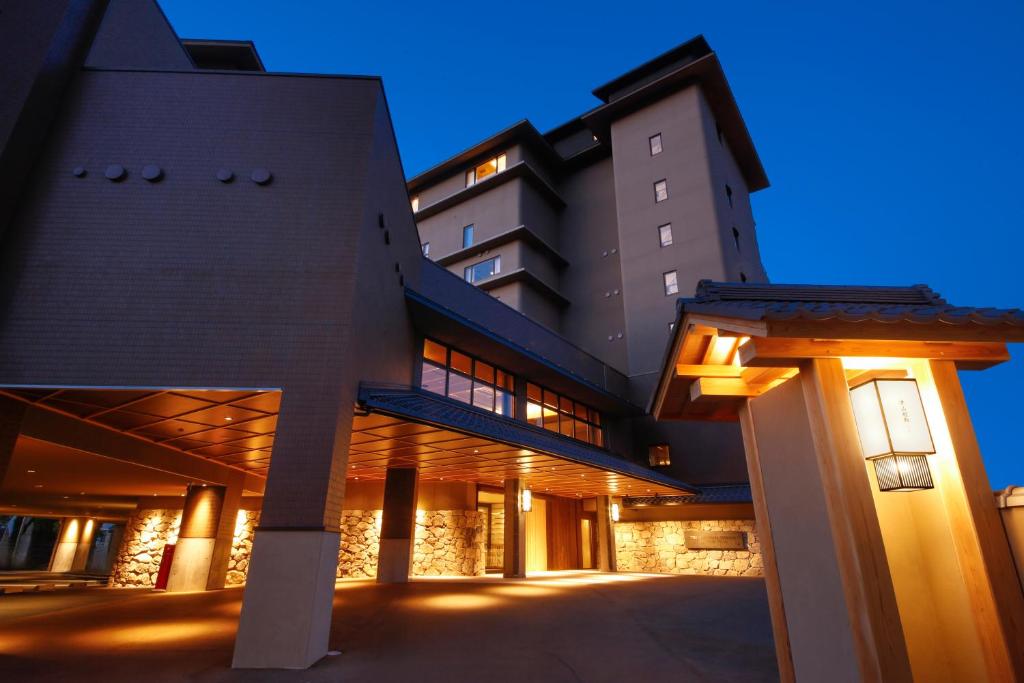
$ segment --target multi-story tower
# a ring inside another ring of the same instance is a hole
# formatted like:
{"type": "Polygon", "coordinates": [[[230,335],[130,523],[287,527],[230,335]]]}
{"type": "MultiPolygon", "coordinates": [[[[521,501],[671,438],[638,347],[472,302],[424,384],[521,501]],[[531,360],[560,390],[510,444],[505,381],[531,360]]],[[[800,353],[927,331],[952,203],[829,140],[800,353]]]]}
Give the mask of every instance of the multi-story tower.
{"type": "MultiPolygon", "coordinates": [[[[767,187],[768,181],[717,58],[703,38],[699,36],[594,90],[602,104],[543,135],[524,120],[411,179],[408,185],[425,255],[630,377],[630,398],[639,406],[646,406],[668,339],[678,297],[692,293],[699,280],[765,281],[748,194],[767,187]]],[[[633,425],[634,441],[616,448],[641,457],[646,446],[666,442],[676,454],[675,472],[693,479],[728,480],[745,478],[738,431],[731,426],[663,426],[641,417],[633,425]]]]}

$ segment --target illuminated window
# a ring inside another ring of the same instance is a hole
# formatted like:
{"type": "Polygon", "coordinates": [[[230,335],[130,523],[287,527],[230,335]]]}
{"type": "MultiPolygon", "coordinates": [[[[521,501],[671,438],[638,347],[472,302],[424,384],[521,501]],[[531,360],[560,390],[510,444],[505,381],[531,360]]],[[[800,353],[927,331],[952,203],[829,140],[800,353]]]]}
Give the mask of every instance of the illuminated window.
{"type": "Polygon", "coordinates": [[[466,172],[466,188],[491,176],[506,170],[506,154],[501,154],[480,164],[474,168],[466,172]]]}
{"type": "Polygon", "coordinates": [[[664,178],[654,183],[655,199],[656,202],[661,202],[667,200],[668,197],[667,182],[664,178]]]}
{"type": "Polygon", "coordinates": [[[662,138],[660,133],[650,136],[649,140],[650,152],[651,156],[657,155],[662,152],[662,138]]]}
{"type": "Polygon", "coordinates": [[[500,255],[471,266],[466,267],[464,271],[465,280],[470,283],[474,283],[483,280],[496,274],[500,273],[500,255]]]}
{"type": "Polygon", "coordinates": [[[463,228],[462,241],[462,247],[467,248],[473,245],[474,239],[474,225],[470,224],[463,228]]]}
{"type": "Polygon", "coordinates": [[[668,444],[657,444],[655,445],[650,445],[648,449],[650,466],[655,467],[667,466],[670,465],[670,449],[668,444]]]}
{"type": "Polygon", "coordinates": [[[425,242],[422,246],[422,250],[423,254],[425,257],[429,257],[430,253],[430,244],[429,242],[425,242]]]}
{"type": "Polygon", "coordinates": [[[411,197],[411,208],[414,213],[419,211],[419,195],[411,197]]]}
{"type": "Polygon", "coordinates": [[[677,294],[679,290],[678,288],[677,271],[673,270],[668,272],[663,273],[664,292],[666,296],[677,294]]]}
{"type": "Polygon", "coordinates": [[[599,411],[531,383],[527,386],[527,421],[536,426],[579,440],[603,447],[604,443],[599,411]]]}
{"type": "Polygon", "coordinates": [[[514,377],[502,369],[428,339],[424,341],[422,370],[420,384],[421,388],[485,410],[510,417],[514,417],[514,377]]]}
{"type": "Polygon", "coordinates": [[[671,224],[665,224],[658,227],[660,246],[665,247],[672,245],[673,241],[672,228],[671,224]]]}

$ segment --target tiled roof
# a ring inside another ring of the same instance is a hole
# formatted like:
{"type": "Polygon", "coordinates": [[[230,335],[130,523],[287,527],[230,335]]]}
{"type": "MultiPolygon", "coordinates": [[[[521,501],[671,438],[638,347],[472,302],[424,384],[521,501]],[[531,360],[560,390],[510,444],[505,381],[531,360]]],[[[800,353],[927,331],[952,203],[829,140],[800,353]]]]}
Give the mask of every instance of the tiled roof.
{"type": "Polygon", "coordinates": [[[444,427],[564,458],[568,460],[658,484],[680,491],[697,491],[697,488],[656,471],[614,455],[602,449],[526,423],[462,404],[456,401],[420,390],[406,387],[386,387],[361,385],[358,400],[363,407],[376,411],[444,427]]]}
{"type": "Polygon", "coordinates": [[[982,308],[953,306],[926,285],[915,285],[907,287],[725,283],[702,280],[698,285],[695,297],[678,301],[679,314],[695,313],[753,320],[776,321],[802,320],[807,321],[837,320],[847,322],[862,322],[973,325],[1011,329],[1019,333],[1024,327],[1024,311],[1017,309],[982,308]]]}
{"type": "Polygon", "coordinates": [[[751,487],[747,484],[736,484],[734,485],[715,485],[699,487],[699,493],[689,496],[628,497],[623,500],[625,507],[675,505],[747,503],[752,503],[751,487]]]}

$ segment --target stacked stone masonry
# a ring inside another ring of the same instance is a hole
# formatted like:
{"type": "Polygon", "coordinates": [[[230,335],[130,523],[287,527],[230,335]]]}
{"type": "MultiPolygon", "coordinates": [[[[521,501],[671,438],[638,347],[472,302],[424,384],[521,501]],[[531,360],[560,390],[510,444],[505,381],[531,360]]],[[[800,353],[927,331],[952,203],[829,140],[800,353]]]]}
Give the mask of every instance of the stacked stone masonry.
{"type": "Polygon", "coordinates": [[[620,522],[615,525],[615,532],[618,570],[655,573],[726,576],[763,576],[763,563],[760,545],[753,520],[703,520],[699,521],[664,521],[620,522]],[[748,547],[744,550],[724,550],[692,549],[685,546],[685,530],[720,531],[739,531],[745,533],[748,547]]]}
{"type": "Polygon", "coordinates": [[[375,578],[377,571],[382,510],[343,510],[340,525],[341,535],[337,571],[337,578],[375,578]]]}
{"type": "Polygon", "coordinates": [[[245,583],[251,554],[254,532],[259,520],[260,512],[254,511],[240,510],[236,522],[225,585],[228,586],[241,585],[245,583]]]}
{"type": "Polygon", "coordinates": [[[426,511],[417,515],[412,571],[414,576],[475,576],[485,574],[486,555],[485,520],[484,512],[455,510],[451,511],[426,511]]]}
{"type": "Polygon", "coordinates": [[[126,523],[124,536],[110,579],[110,585],[114,587],[151,587],[155,585],[165,545],[176,542],[181,521],[182,510],[151,509],[135,511],[126,523]]]}

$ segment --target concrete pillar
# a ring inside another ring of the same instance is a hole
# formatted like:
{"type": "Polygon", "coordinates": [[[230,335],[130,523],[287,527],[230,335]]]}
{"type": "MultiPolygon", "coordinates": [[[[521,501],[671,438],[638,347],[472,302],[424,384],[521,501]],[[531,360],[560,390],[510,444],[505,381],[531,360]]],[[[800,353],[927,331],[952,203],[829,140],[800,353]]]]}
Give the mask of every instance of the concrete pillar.
{"type": "Polygon", "coordinates": [[[234,668],[308,668],[327,654],[337,571],[341,517],[356,385],[340,385],[337,377],[328,377],[322,387],[285,390],[280,413],[259,526],[255,533],[232,663],[234,668]]]}
{"type": "Polygon", "coordinates": [[[521,578],[526,576],[526,517],[522,509],[521,494],[525,487],[522,478],[505,479],[505,486],[504,509],[505,513],[504,526],[504,577],[509,578],[521,578]]]}
{"type": "Polygon", "coordinates": [[[605,572],[617,572],[617,561],[615,547],[614,529],[611,517],[611,500],[609,496],[598,496],[596,502],[598,545],[598,570],[605,572]]]}
{"type": "Polygon", "coordinates": [[[86,568],[87,562],[98,525],[97,521],[91,518],[83,520],[80,535],[71,568],[71,572],[84,572],[86,568]]]}
{"type": "Polygon", "coordinates": [[[381,526],[377,579],[381,583],[407,583],[410,573],[415,531],[418,473],[417,468],[389,468],[386,475],[381,526]]]}
{"type": "Polygon", "coordinates": [[[79,518],[65,518],[62,523],[57,543],[52,554],[49,571],[56,573],[68,572],[72,571],[84,525],[86,520],[79,518]]]}
{"type": "Polygon", "coordinates": [[[201,591],[206,589],[210,576],[215,544],[226,495],[226,486],[189,485],[182,517],[182,521],[167,583],[167,592],[201,591]]]}
{"type": "Polygon", "coordinates": [[[243,472],[239,471],[232,474],[226,487],[213,546],[211,562],[206,585],[206,590],[216,590],[224,588],[230,559],[239,510],[242,498],[245,476],[243,472]]]}

